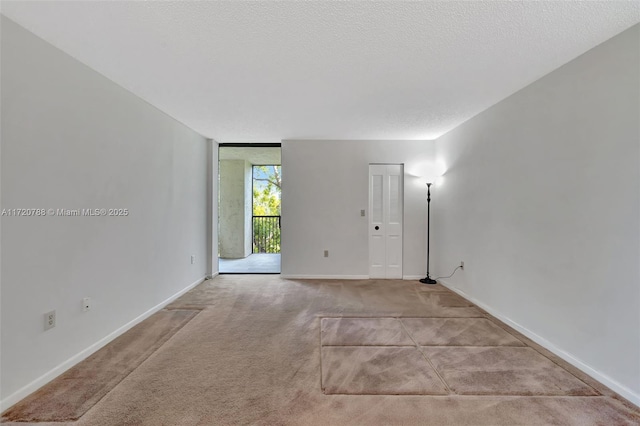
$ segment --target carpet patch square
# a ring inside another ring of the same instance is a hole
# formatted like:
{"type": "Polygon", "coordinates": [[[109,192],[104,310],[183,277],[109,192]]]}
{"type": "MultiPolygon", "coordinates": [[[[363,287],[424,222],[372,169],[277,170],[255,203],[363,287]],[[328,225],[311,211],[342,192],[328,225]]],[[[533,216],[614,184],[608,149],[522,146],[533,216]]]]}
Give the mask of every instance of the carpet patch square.
{"type": "Polygon", "coordinates": [[[400,320],[393,318],[322,318],[321,323],[321,342],[323,346],[415,346],[410,337],[404,329],[400,320]]]}
{"type": "Polygon", "coordinates": [[[355,347],[325,346],[321,348],[322,387],[324,394],[383,395],[444,395],[448,393],[445,386],[436,373],[419,351],[414,347],[379,347],[365,346],[355,347]]]}
{"type": "Polygon", "coordinates": [[[512,335],[485,318],[401,318],[402,322],[417,344],[423,346],[526,346],[522,342],[512,335]]]}
{"type": "Polygon", "coordinates": [[[528,395],[565,396],[569,395],[588,396],[599,395],[594,389],[531,348],[526,347],[422,347],[423,351],[452,390],[456,393],[466,395],[528,395]]]}

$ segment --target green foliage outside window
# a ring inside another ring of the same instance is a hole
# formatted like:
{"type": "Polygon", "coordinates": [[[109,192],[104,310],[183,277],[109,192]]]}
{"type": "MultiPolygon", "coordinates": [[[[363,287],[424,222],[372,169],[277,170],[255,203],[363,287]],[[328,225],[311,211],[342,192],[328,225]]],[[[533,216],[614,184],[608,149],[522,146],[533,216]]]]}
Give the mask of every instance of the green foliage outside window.
{"type": "Polygon", "coordinates": [[[253,253],[280,253],[280,214],[281,192],[281,166],[266,165],[268,166],[254,166],[253,173],[253,253]]]}

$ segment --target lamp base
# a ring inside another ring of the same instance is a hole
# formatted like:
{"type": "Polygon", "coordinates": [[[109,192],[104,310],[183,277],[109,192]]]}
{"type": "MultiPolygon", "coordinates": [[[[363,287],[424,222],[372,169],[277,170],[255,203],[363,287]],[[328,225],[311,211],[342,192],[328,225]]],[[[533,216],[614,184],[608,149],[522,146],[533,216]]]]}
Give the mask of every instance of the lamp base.
{"type": "Polygon", "coordinates": [[[424,278],[419,280],[421,283],[426,284],[437,284],[437,281],[431,278],[427,275],[428,276],[424,278]]]}

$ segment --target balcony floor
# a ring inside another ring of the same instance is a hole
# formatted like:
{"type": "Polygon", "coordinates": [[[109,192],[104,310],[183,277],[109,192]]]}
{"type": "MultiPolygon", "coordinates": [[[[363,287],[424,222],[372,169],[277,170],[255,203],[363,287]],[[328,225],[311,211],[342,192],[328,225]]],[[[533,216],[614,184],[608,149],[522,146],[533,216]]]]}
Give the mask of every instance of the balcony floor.
{"type": "Polygon", "coordinates": [[[223,274],[226,273],[254,274],[265,273],[280,273],[281,257],[280,253],[274,254],[260,253],[256,253],[241,259],[219,259],[219,272],[223,274]]]}

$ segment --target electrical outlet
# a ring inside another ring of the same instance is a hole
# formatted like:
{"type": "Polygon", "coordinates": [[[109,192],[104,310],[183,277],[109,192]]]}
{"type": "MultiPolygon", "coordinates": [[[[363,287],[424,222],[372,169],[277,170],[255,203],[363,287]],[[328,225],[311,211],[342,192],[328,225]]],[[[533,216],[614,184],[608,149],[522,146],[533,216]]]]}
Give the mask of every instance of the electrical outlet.
{"type": "Polygon", "coordinates": [[[464,269],[464,261],[460,261],[460,268],[463,269],[464,269]]]}
{"type": "Polygon", "coordinates": [[[44,314],[44,329],[45,331],[55,327],[56,325],[56,311],[54,310],[44,314]]]}
{"type": "Polygon", "coordinates": [[[85,312],[89,311],[91,308],[91,299],[88,297],[86,297],[82,299],[82,311],[85,312]]]}
{"type": "Polygon", "coordinates": [[[329,257],[329,252],[328,250],[324,250],[324,256],[325,258],[329,257]]]}
{"type": "Polygon", "coordinates": [[[363,208],[360,212],[361,217],[364,217],[365,215],[365,211],[363,208]]]}
{"type": "Polygon", "coordinates": [[[196,260],[196,256],[195,255],[191,255],[191,264],[195,264],[196,260]]]}

